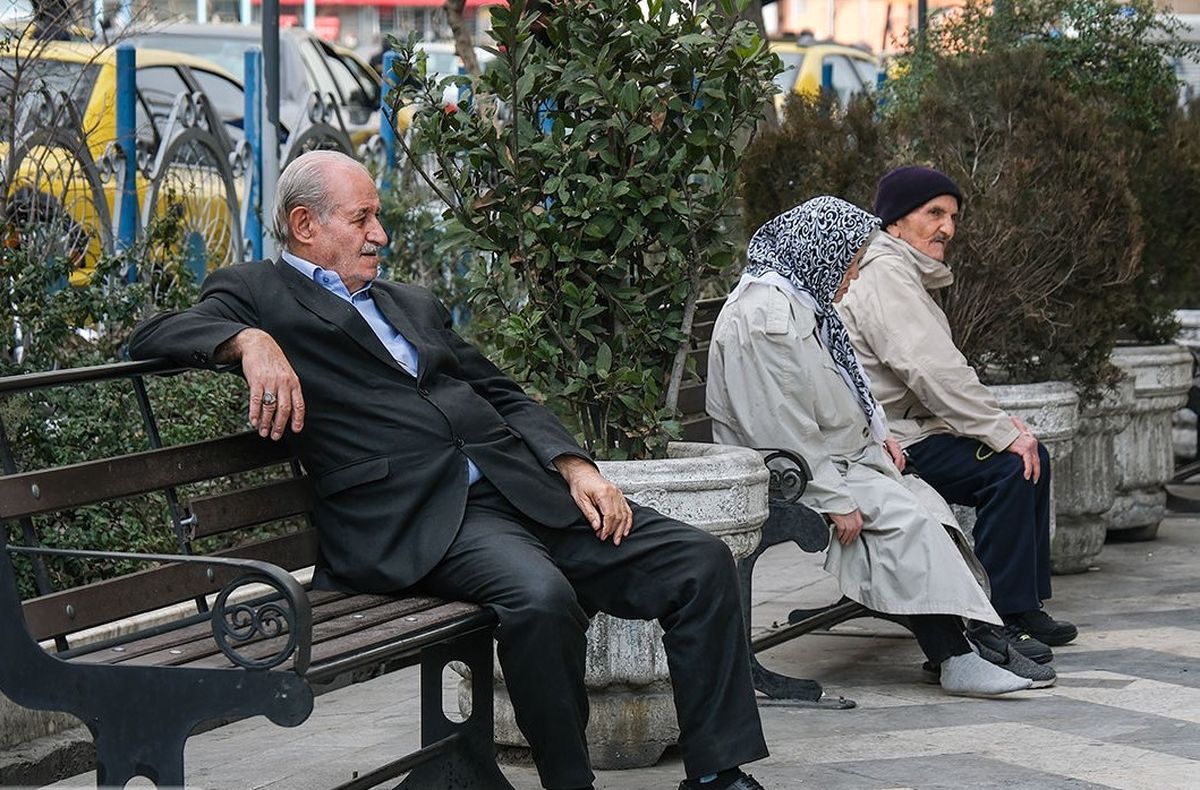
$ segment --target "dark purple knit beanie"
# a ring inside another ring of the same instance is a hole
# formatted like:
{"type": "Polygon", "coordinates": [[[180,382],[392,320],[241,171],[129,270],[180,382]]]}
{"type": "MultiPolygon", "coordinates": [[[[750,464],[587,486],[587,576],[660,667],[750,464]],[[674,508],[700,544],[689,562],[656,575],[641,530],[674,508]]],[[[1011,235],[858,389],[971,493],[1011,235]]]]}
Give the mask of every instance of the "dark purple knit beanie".
{"type": "Polygon", "coordinates": [[[949,177],[934,169],[917,166],[908,166],[892,170],[879,181],[874,204],[874,212],[882,221],[885,228],[934,198],[947,194],[953,196],[961,208],[962,196],[958,187],[949,177]]]}

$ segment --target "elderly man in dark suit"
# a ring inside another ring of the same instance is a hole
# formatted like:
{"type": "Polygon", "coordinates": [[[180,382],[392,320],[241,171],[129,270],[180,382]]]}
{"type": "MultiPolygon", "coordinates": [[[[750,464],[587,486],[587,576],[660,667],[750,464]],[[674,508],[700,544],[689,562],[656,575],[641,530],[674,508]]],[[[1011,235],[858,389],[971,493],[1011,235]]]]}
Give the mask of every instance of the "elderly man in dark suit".
{"type": "Polygon", "coordinates": [[[262,435],[291,442],[314,483],[320,548],[314,586],[378,593],[410,588],[489,606],[499,614],[498,651],[520,727],[530,744],[545,788],[587,788],[593,780],[584,736],[589,707],[584,684],[585,632],[592,612],[661,622],[673,683],[686,774],[681,788],[760,788],[739,766],[767,755],[752,687],[733,559],[718,538],[628,502],[554,417],[452,330],[447,310],[423,288],[378,280],[377,250],[386,242],[375,184],[361,163],[336,152],[313,152],[299,157],[281,175],[276,194],[275,229],[285,249],[280,260],[217,269],[206,280],[197,306],[156,316],[137,327],[129,347],[134,358],[164,357],[197,367],[237,366],[249,385],[249,419],[262,435]]]}

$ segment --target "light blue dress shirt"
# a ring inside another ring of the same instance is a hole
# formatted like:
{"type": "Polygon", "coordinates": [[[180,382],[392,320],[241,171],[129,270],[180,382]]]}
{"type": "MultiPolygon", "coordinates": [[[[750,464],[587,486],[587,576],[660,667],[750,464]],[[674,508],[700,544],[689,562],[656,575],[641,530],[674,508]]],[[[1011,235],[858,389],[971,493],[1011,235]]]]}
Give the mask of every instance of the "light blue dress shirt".
{"type": "MultiPolygon", "coordinates": [[[[406,372],[416,378],[419,368],[419,359],[416,347],[403,336],[386,318],[375,303],[370,292],[371,282],[351,295],[339,275],[285,251],[280,255],[284,261],[315,283],[336,296],[348,302],[356,309],[391,355],[406,372]]],[[[473,462],[467,458],[468,484],[472,485],[482,478],[482,474],[473,462]]]]}

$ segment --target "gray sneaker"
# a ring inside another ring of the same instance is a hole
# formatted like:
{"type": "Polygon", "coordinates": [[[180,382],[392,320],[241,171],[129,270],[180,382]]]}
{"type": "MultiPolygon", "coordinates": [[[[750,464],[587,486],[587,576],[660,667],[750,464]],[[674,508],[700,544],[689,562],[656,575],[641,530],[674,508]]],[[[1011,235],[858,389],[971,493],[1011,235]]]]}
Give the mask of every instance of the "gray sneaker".
{"type": "MultiPolygon", "coordinates": [[[[1032,681],[1030,688],[1036,689],[1054,686],[1057,680],[1056,672],[1051,666],[1038,664],[1029,659],[1013,648],[1008,647],[1005,661],[996,660],[1000,656],[979,651],[981,656],[990,662],[997,665],[1018,676],[1032,681]]],[[[930,661],[925,661],[922,666],[922,671],[925,682],[932,684],[939,684],[940,668],[935,666],[930,661]]]]}
{"type": "Polygon", "coordinates": [[[1026,656],[1012,645],[1001,642],[997,644],[973,639],[969,640],[979,655],[988,661],[1019,676],[1033,681],[1032,688],[1046,688],[1055,685],[1057,678],[1055,670],[1048,665],[1038,663],[1026,656]]]}

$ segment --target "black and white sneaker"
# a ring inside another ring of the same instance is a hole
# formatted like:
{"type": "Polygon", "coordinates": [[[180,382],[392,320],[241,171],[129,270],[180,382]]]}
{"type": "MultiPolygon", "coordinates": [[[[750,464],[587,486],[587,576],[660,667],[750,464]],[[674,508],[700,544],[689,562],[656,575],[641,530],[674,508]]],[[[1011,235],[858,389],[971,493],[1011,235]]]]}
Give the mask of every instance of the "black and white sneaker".
{"type": "Polygon", "coordinates": [[[1007,660],[1007,647],[1014,648],[1027,658],[1039,664],[1049,663],[1053,658],[1053,652],[1047,645],[1035,638],[1018,625],[1012,624],[999,627],[977,621],[969,621],[966,630],[966,636],[981,656],[993,663],[1000,664],[1007,660]]]}
{"type": "Polygon", "coordinates": [[[1049,646],[1060,646],[1068,644],[1076,638],[1078,634],[1076,626],[1069,622],[1054,619],[1041,608],[1004,617],[1006,623],[1021,629],[1035,639],[1049,646]]]}

